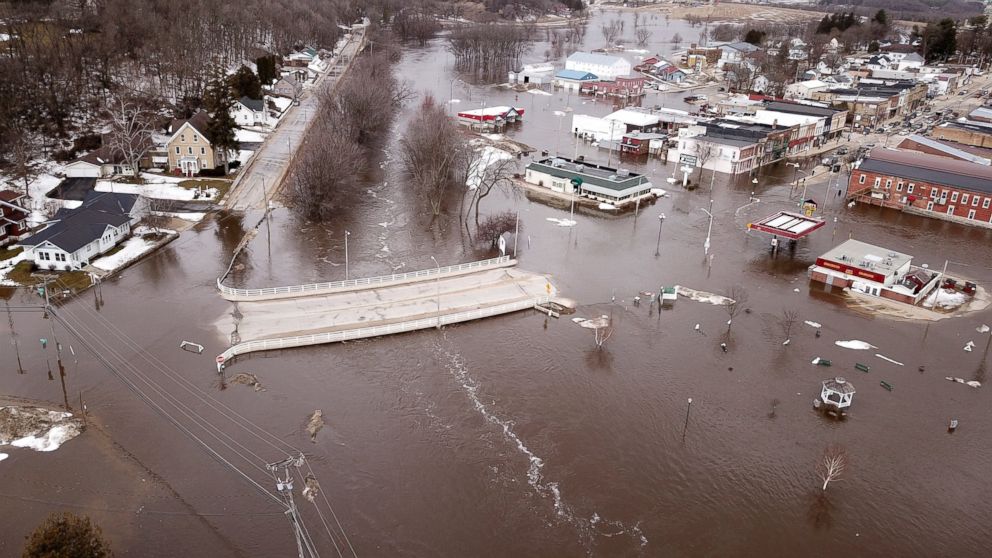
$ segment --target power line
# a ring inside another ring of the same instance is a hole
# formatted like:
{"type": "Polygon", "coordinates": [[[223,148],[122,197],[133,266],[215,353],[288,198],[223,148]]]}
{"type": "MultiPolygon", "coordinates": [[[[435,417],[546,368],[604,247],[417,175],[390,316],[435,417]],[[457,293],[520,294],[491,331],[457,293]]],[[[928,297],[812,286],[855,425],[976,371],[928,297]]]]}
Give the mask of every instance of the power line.
{"type": "Polygon", "coordinates": [[[246,517],[269,516],[282,516],[284,512],[267,512],[253,513],[247,512],[211,513],[188,512],[156,510],[147,509],[143,507],[136,509],[112,508],[95,506],[23,496],[0,493],[1,497],[27,502],[95,511],[113,513],[125,513],[138,515],[145,514],[152,515],[198,517],[246,517]]]}

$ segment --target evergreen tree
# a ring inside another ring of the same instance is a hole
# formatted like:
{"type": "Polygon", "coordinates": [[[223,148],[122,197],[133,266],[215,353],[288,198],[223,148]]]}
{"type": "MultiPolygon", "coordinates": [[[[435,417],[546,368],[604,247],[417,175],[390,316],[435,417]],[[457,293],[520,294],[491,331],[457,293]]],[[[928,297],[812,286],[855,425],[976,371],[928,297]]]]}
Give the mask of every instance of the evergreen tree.
{"type": "Polygon", "coordinates": [[[763,41],[765,37],[766,33],[755,29],[749,29],[745,35],[744,40],[746,42],[755,45],[760,45],[763,41]]]}
{"type": "Polygon", "coordinates": [[[879,9],[874,16],[872,21],[886,28],[889,24],[888,13],[883,9],[879,9]]]}
{"type": "Polygon", "coordinates": [[[230,76],[229,81],[233,97],[238,98],[245,96],[251,99],[262,99],[261,87],[261,83],[258,77],[249,67],[242,65],[235,73],[230,76]]]}
{"type": "Polygon", "coordinates": [[[872,40],[869,44],[867,49],[868,53],[875,53],[879,52],[880,48],[879,42],[876,40],[872,40]]]}
{"type": "Polygon", "coordinates": [[[276,78],[276,60],[274,55],[266,55],[256,59],[256,65],[258,74],[258,78],[262,85],[270,85],[276,78]]]}
{"type": "Polygon", "coordinates": [[[938,22],[937,24],[929,23],[924,32],[926,48],[926,58],[928,61],[935,60],[945,60],[956,52],[957,47],[956,40],[956,26],[954,20],[946,18],[938,22]]]}
{"type": "Polygon", "coordinates": [[[231,113],[233,103],[231,86],[220,72],[209,83],[204,94],[204,107],[210,116],[205,133],[213,146],[222,152],[224,163],[225,175],[229,170],[228,159],[229,152],[237,150],[239,146],[235,133],[236,124],[231,113]]]}
{"type": "Polygon", "coordinates": [[[817,26],[815,33],[818,34],[829,34],[833,26],[833,22],[828,14],[823,16],[823,17],[817,26]]]}
{"type": "Polygon", "coordinates": [[[80,517],[68,512],[52,514],[29,536],[22,555],[25,558],[110,558],[113,554],[107,543],[103,540],[101,530],[92,524],[88,517],[80,517]]]}

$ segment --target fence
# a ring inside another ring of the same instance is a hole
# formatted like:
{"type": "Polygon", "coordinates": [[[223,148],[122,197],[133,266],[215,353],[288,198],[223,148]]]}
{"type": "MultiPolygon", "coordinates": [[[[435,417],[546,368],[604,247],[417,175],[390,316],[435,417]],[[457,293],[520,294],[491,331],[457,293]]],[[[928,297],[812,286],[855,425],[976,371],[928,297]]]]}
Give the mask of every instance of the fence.
{"type": "Polygon", "coordinates": [[[439,275],[463,273],[488,268],[502,267],[510,263],[510,256],[502,256],[497,258],[437,268],[433,268],[411,272],[373,277],[289,286],[251,289],[242,289],[224,286],[221,282],[221,278],[217,278],[217,286],[224,298],[231,300],[241,300],[260,299],[298,296],[328,291],[336,291],[351,290],[372,286],[415,281],[439,275]]]}
{"type": "Polygon", "coordinates": [[[259,340],[240,343],[229,348],[217,357],[218,367],[237,356],[253,352],[283,349],[345,341],[407,332],[434,327],[462,322],[489,317],[531,308],[548,303],[551,297],[533,298],[486,308],[385,325],[291,337],[259,340]]]}

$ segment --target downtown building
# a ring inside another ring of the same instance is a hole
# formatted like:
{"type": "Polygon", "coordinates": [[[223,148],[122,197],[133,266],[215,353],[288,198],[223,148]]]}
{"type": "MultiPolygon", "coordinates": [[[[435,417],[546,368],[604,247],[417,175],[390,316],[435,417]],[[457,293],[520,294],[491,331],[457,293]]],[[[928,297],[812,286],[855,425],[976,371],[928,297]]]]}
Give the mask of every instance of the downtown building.
{"type": "Polygon", "coordinates": [[[889,149],[874,149],[851,174],[846,198],[863,203],[873,204],[931,217],[977,226],[992,228],[992,168],[983,164],[920,152],[889,149]]]}

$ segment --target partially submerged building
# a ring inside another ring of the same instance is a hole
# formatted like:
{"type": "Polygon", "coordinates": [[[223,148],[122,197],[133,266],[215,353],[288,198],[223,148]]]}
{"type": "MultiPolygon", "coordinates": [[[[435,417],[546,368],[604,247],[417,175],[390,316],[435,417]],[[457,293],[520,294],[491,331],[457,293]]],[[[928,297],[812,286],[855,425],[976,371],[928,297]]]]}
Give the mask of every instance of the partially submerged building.
{"type": "Polygon", "coordinates": [[[528,164],[525,171],[524,180],[528,183],[547,188],[555,192],[575,195],[613,204],[626,202],[638,197],[651,195],[652,185],[647,176],[622,169],[559,157],[549,157],[528,164]]]}
{"type": "Polygon", "coordinates": [[[869,244],[858,240],[849,239],[818,257],[815,264],[810,266],[808,272],[810,279],[829,286],[847,288],[865,294],[916,305],[939,284],[940,274],[925,268],[912,265],[912,256],[869,244]]]}

